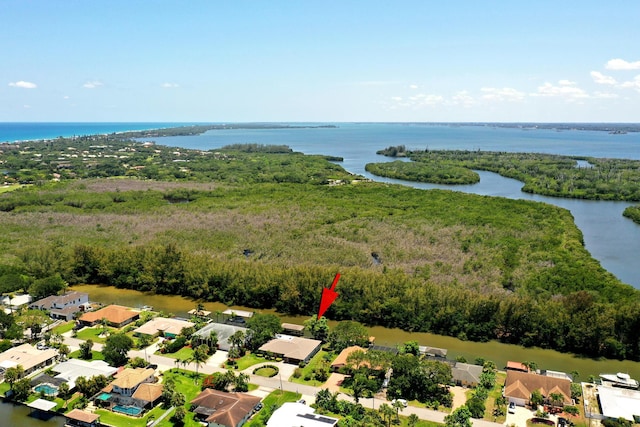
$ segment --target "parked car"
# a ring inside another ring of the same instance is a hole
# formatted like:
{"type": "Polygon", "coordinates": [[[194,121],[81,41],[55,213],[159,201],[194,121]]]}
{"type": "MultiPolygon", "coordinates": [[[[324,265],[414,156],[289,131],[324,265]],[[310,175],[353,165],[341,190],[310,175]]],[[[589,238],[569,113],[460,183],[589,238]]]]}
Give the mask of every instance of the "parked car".
{"type": "Polygon", "coordinates": [[[393,405],[395,402],[399,402],[400,403],[405,407],[409,406],[408,405],[408,403],[406,399],[394,399],[392,402],[393,405]]]}
{"type": "Polygon", "coordinates": [[[515,412],[515,404],[514,402],[510,402],[509,404],[508,411],[509,413],[514,414],[515,412]]]}
{"type": "Polygon", "coordinates": [[[307,404],[306,403],[305,399],[300,399],[296,402],[303,404],[307,404]]]}

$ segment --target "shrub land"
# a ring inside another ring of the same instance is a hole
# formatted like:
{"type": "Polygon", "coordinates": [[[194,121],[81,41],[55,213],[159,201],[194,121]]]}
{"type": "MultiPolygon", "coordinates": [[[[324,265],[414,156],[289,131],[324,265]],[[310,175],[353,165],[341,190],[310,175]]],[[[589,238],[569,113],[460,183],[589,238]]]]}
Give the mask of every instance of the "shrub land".
{"type": "Polygon", "coordinates": [[[0,156],[11,177],[36,184],[0,195],[0,284],[3,293],[25,288],[43,294],[59,291],[65,284],[94,283],[261,308],[275,308],[284,313],[308,315],[317,311],[321,290],[339,270],[342,275],[340,296],[326,314],[336,320],[351,319],[369,324],[450,335],[478,341],[495,340],[586,354],[640,360],[640,293],[603,269],[584,248],[581,234],[568,211],[546,204],[441,191],[426,191],[358,180],[322,156],[309,156],[258,146],[237,146],[210,152],[144,145],[112,135],[92,140],[79,139],[27,144],[0,156]],[[78,157],[61,157],[72,152],[78,157]]]}

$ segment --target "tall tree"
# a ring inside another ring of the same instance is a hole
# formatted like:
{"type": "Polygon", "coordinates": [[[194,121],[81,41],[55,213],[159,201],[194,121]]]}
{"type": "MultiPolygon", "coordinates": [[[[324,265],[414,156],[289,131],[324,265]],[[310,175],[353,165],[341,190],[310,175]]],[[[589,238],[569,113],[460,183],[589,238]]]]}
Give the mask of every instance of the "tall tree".
{"type": "Polygon", "coordinates": [[[461,406],[448,415],[444,417],[446,427],[472,427],[471,416],[469,409],[465,406],[461,406]]]}
{"type": "Polygon", "coordinates": [[[198,375],[199,366],[207,360],[209,356],[208,353],[209,348],[206,344],[202,344],[194,349],[193,354],[191,358],[191,362],[195,363],[196,369],[196,378],[198,375]]]}
{"type": "Polygon", "coordinates": [[[369,335],[367,329],[359,322],[347,320],[339,323],[329,334],[328,341],[334,351],[340,352],[345,348],[356,345],[361,346],[366,346],[369,342],[369,335]]]}
{"type": "Polygon", "coordinates": [[[277,334],[282,332],[281,320],[275,314],[266,314],[256,313],[248,320],[247,325],[252,333],[250,340],[250,347],[255,350],[271,339],[277,334]]]}
{"type": "Polygon", "coordinates": [[[116,333],[109,336],[106,340],[103,349],[103,353],[105,360],[108,363],[113,366],[122,366],[126,364],[128,360],[128,352],[133,346],[133,340],[127,335],[123,333],[116,333]]]}
{"type": "Polygon", "coordinates": [[[327,320],[323,315],[319,320],[317,317],[313,317],[305,321],[304,324],[305,329],[310,332],[310,333],[314,339],[323,341],[324,343],[327,339],[329,334],[329,328],[327,320]]]}

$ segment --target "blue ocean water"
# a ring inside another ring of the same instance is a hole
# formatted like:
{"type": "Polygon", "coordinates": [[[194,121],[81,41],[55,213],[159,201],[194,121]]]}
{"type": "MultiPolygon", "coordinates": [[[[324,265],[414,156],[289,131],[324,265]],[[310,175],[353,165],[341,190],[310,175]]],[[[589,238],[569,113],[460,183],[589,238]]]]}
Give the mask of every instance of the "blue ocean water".
{"type": "Polygon", "coordinates": [[[106,134],[118,132],[154,129],[172,127],[190,124],[192,123],[113,123],[65,122],[60,123],[48,122],[0,122],[0,142],[10,142],[30,140],[51,139],[59,137],[67,137],[106,134]]]}

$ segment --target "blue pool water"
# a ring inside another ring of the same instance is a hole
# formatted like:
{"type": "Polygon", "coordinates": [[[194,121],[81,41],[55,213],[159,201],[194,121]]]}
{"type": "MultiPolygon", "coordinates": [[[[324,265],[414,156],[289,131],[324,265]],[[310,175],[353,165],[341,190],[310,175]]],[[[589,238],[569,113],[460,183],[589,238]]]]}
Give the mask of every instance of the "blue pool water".
{"type": "Polygon", "coordinates": [[[134,406],[127,406],[117,405],[112,408],[113,412],[118,412],[123,413],[129,415],[135,416],[139,415],[142,411],[142,409],[134,406]]]}
{"type": "Polygon", "coordinates": [[[100,400],[104,401],[108,400],[111,396],[111,394],[109,393],[104,392],[100,394],[97,399],[100,400]]]}
{"type": "Polygon", "coordinates": [[[40,384],[34,388],[35,391],[39,393],[43,392],[46,395],[56,395],[58,391],[58,388],[49,384],[40,384]]]}

